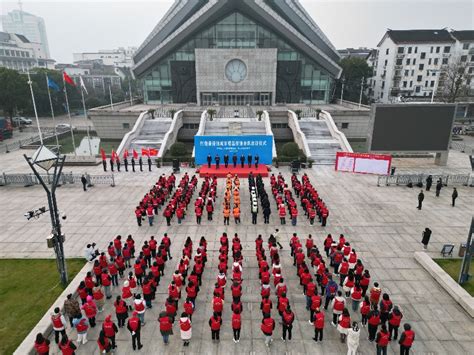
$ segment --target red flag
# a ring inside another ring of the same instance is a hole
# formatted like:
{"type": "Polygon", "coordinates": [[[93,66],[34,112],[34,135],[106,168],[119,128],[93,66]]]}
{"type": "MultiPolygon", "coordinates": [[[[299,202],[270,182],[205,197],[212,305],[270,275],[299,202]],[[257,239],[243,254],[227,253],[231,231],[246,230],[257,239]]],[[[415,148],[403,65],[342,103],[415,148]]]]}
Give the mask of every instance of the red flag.
{"type": "Polygon", "coordinates": [[[158,150],[151,148],[150,147],[149,152],[150,156],[157,156],[158,154],[158,150]]]}
{"type": "Polygon", "coordinates": [[[138,154],[134,148],[133,150],[132,154],[133,152],[133,157],[134,159],[138,159],[138,154]]]}
{"type": "Polygon", "coordinates": [[[124,159],[127,159],[129,154],[128,150],[125,150],[123,156],[124,159]]]}
{"type": "Polygon", "coordinates": [[[148,150],[149,149],[142,148],[141,150],[141,154],[142,156],[147,155],[145,156],[150,156],[150,154],[148,150]]]}
{"type": "Polygon", "coordinates": [[[106,160],[106,154],[104,150],[104,149],[101,148],[100,150],[102,158],[102,160],[106,160]]]}
{"type": "Polygon", "coordinates": [[[75,87],[76,85],[72,78],[65,72],[63,72],[63,78],[65,82],[75,87]]]}

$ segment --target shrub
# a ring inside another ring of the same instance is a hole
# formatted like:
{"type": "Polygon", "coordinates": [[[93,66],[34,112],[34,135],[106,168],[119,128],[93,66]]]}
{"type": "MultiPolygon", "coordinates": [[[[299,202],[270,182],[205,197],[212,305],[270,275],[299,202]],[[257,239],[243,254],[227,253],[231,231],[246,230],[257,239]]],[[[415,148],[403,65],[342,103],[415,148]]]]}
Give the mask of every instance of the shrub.
{"type": "Polygon", "coordinates": [[[170,147],[170,151],[171,155],[175,157],[179,157],[187,155],[187,151],[186,146],[184,143],[180,142],[176,142],[170,147]]]}
{"type": "Polygon", "coordinates": [[[299,149],[298,145],[294,142],[289,142],[284,144],[281,150],[281,155],[288,157],[297,157],[299,154],[299,149]]]}

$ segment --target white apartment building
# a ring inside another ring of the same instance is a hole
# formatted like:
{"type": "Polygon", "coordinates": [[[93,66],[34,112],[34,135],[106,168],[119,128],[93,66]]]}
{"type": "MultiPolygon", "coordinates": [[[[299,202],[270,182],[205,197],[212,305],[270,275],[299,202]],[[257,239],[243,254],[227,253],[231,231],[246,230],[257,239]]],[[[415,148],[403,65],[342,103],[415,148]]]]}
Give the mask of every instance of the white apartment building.
{"type": "Polygon", "coordinates": [[[131,68],[133,65],[133,61],[132,57],[135,52],[137,48],[135,47],[130,47],[126,48],[121,47],[111,50],[100,50],[97,52],[93,52],[73,53],[73,59],[74,63],[78,63],[84,61],[101,61],[105,65],[109,65],[117,67],[124,67],[131,68]]]}
{"type": "Polygon", "coordinates": [[[22,35],[3,32],[0,32],[0,67],[4,67],[22,72],[25,72],[33,68],[37,67],[41,68],[54,69],[54,60],[46,58],[42,46],[38,43],[30,42],[26,37],[22,35]]]}
{"type": "MultiPolygon", "coordinates": [[[[446,71],[452,63],[456,63],[460,60],[471,65],[468,72],[474,74],[474,31],[449,31],[445,29],[438,30],[388,30],[377,46],[377,49],[368,58],[369,65],[373,65],[374,75],[368,82],[368,92],[375,102],[388,103],[410,98],[429,100],[434,92],[435,97],[441,94],[445,81],[446,71]]],[[[468,77],[465,83],[471,87],[474,93],[474,84],[468,77]]]]}
{"type": "Polygon", "coordinates": [[[14,10],[0,17],[3,29],[5,32],[23,35],[31,42],[40,44],[43,54],[44,54],[43,59],[51,59],[45,24],[43,18],[34,15],[20,10],[14,10]]]}

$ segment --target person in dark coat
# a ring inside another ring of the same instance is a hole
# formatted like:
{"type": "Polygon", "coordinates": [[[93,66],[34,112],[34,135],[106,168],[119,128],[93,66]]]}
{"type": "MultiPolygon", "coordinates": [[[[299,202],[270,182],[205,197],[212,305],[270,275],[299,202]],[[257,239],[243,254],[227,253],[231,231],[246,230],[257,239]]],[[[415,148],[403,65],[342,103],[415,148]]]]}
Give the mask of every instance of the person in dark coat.
{"type": "Polygon", "coordinates": [[[224,163],[226,169],[228,167],[229,159],[229,155],[227,154],[225,154],[223,160],[224,158],[224,163]]]}
{"type": "Polygon", "coordinates": [[[424,198],[424,194],[422,189],[418,195],[418,204],[417,208],[420,210],[422,209],[422,205],[424,198]]]}
{"type": "Polygon", "coordinates": [[[252,164],[252,155],[250,154],[248,154],[247,159],[248,167],[250,168],[252,164]]]}
{"type": "Polygon", "coordinates": [[[109,163],[110,163],[110,167],[112,172],[114,171],[114,162],[112,158],[110,158],[109,163]]]}
{"type": "Polygon", "coordinates": [[[245,157],[242,153],[240,159],[241,164],[241,168],[244,168],[245,161],[245,157]]]}
{"type": "Polygon", "coordinates": [[[430,191],[431,187],[433,182],[432,175],[429,175],[426,180],[426,191],[430,191]]]}
{"type": "Polygon", "coordinates": [[[143,162],[142,157],[139,157],[139,164],[140,170],[142,173],[143,169],[143,162]]]}
{"type": "Polygon", "coordinates": [[[103,160],[102,161],[104,172],[107,172],[107,163],[105,159],[103,160]]]}
{"type": "Polygon", "coordinates": [[[220,158],[218,154],[217,153],[215,157],[216,169],[219,169],[220,162],[220,158]]]}
{"type": "Polygon", "coordinates": [[[131,163],[132,167],[132,171],[135,172],[135,160],[132,156],[131,163]]]}
{"type": "Polygon", "coordinates": [[[208,168],[212,167],[211,166],[212,160],[212,158],[210,154],[208,154],[207,158],[208,168]]]}
{"type": "Polygon", "coordinates": [[[259,156],[257,153],[254,158],[255,164],[255,168],[258,168],[259,160],[259,156]]]}
{"type": "Polygon", "coordinates": [[[125,171],[128,172],[128,159],[126,158],[125,157],[124,162],[125,171]]]}
{"type": "Polygon", "coordinates": [[[147,160],[149,171],[150,173],[151,171],[152,161],[150,157],[149,156],[147,160]]]}
{"type": "Polygon", "coordinates": [[[452,207],[456,206],[455,205],[455,200],[457,199],[458,195],[457,189],[454,186],[452,196],[452,207]]]}
{"type": "Polygon", "coordinates": [[[425,228],[424,232],[422,234],[422,239],[421,243],[423,244],[424,249],[427,249],[428,243],[429,243],[432,232],[429,228],[425,228]]]}
{"type": "Polygon", "coordinates": [[[81,177],[81,181],[83,186],[83,190],[86,191],[87,191],[87,180],[85,176],[86,175],[82,175],[81,177]]]}
{"type": "Polygon", "coordinates": [[[232,159],[233,163],[233,167],[236,168],[237,163],[238,159],[236,154],[234,152],[232,159]]]}
{"type": "Polygon", "coordinates": [[[440,178],[437,182],[436,187],[436,197],[439,197],[441,189],[442,189],[443,185],[441,180],[440,178]]]}

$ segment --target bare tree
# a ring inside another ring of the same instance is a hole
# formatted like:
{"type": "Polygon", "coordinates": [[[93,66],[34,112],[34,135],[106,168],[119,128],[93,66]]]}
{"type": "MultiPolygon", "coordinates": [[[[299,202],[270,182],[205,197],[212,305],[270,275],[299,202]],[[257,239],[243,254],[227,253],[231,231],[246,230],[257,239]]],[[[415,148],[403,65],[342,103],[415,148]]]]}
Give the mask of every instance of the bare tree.
{"type": "Polygon", "coordinates": [[[469,70],[468,61],[463,62],[460,58],[456,58],[445,70],[443,70],[440,75],[440,85],[439,89],[442,94],[443,99],[447,102],[451,103],[456,101],[459,97],[468,96],[470,87],[469,83],[470,75],[468,71],[469,70]]]}

